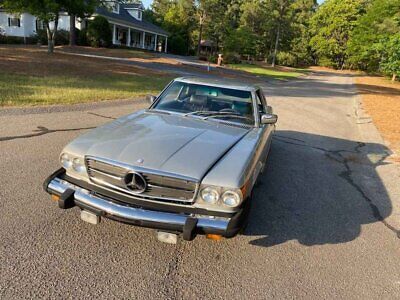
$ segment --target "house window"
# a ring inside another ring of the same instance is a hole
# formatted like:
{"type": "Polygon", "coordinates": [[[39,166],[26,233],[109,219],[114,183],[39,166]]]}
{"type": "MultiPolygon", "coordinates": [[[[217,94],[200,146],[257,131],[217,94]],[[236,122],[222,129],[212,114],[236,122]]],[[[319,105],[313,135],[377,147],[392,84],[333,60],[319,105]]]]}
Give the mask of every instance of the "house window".
{"type": "Polygon", "coordinates": [[[116,0],[114,3],[113,1],[112,7],[112,11],[115,13],[119,14],[119,4],[116,0]]]}
{"type": "Polygon", "coordinates": [[[20,18],[14,17],[9,17],[8,20],[8,26],[11,27],[21,27],[21,23],[20,18]]]}
{"type": "Polygon", "coordinates": [[[138,19],[141,20],[142,18],[142,11],[139,10],[138,13],[138,19]]]}
{"type": "Polygon", "coordinates": [[[45,28],[44,22],[38,19],[36,21],[36,31],[42,30],[46,29],[45,28]]]}

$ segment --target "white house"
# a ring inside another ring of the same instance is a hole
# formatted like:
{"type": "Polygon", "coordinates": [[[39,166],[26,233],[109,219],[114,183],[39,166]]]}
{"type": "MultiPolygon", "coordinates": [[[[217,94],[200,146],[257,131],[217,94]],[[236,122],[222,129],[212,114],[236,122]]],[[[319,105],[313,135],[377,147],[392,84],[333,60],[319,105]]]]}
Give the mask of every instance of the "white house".
{"type": "MultiPolygon", "coordinates": [[[[168,33],[161,28],[149,22],[143,20],[143,12],[144,8],[141,2],[130,4],[121,4],[117,1],[110,1],[109,7],[100,7],[96,9],[95,15],[100,15],[107,18],[112,27],[113,36],[112,41],[114,45],[121,45],[125,46],[145,49],[158,52],[167,51],[168,37],[168,33]]],[[[38,29],[43,29],[43,24],[34,16],[28,13],[24,13],[16,15],[0,9],[0,32],[8,36],[25,37],[29,37],[35,35],[38,29]]],[[[69,31],[70,27],[69,16],[65,13],[60,13],[58,29],[69,31]]],[[[81,29],[86,26],[86,20],[76,20],[76,28],[81,29]]]]}

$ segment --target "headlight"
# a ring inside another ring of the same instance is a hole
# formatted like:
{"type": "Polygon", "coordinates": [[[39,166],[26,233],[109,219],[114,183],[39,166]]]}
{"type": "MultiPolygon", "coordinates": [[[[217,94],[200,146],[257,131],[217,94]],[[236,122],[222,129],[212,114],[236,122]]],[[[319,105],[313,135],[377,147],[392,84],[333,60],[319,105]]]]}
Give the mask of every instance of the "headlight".
{"type": "Polygon", "coordinates": [[[85,167],[84,165],[79,158],[74,158],[72,162],[72,166],[73,168],[76,172],[81,173],[85,171],[85,167]]]}
{"type": "Polygon", "coordinates": [[[225,205],[231,207],[235,207],[239,205],[241,200],[241,199],[240,195],[236,192],[232,191],[226,191],[222,196],[222,200],[225,205]]]}
{"type": "Polygon", "coordinates": [[[210,187],[206,187],[208,188],[204,188],[201,192],[201,197],[203,201],[209,204],[214,204],[218,201],[219,197],[219,195],[218,191],[210,187]]]}
{"type": "Polygon", "coordinates": [[[72,166],[72,162],[71,158],[68,154],[64,153],[60,156],[60,161],[63,167],[66,169],[70,168],[72,166]]]}

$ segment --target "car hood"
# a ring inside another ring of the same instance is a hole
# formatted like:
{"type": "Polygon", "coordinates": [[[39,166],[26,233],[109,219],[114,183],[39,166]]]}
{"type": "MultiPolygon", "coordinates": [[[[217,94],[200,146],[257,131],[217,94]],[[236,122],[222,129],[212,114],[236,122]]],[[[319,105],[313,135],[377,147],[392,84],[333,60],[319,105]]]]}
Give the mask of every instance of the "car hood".
{"type": "Polygon", "coordinates": [[[200,181],[210,168],[250,130],[237,126],[222,124],[215,121],[207,121],[188,116],[142,111],[133,115],[127,116],[95,129],[72,142],[67,148],[74,153],[108,159],[140,167],[187,176],[200,181]]]}

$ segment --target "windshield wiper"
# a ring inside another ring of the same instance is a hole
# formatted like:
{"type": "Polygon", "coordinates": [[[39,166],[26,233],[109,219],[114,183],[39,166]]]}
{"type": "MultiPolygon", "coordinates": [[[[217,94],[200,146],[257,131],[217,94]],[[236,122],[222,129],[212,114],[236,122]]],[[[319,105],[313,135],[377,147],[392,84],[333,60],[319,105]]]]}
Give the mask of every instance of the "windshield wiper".
{"type": "Polygon", "coordinates": [[[186,116],[197,115],[202,116],[203,121],[204,120],[206,120],[210,118],[215,118],[220,117],[224,118],[226,117],[230,118],[234,118],[246,120],[252,122],[254,122],[251,118],[240,115],[240,113],[229,112],[213,111],[193,111],[195,112],[190,112],[183,115],[186,116]]]}
{"type": "Polygon", "coordinates": [[[162,114],[171,115],[171,113],[167,111],[155,109],[147,109],[146,111],[150,113],[157,113],[162,114]]]}
{"type": "Polygon", "coordinates": [[[223,113],[224,112],[220,113],[214,114],[204,117],[204,120],[206,120],[210,118],[222,117],[235,118],[247,120],[253,122],[253,120],[251,118],[243,116],[239,114],[233,113],[223,113]]]}
{"type": "Polygon", "coordinates": [[[184,114],[184,116],[197,115],[206,115],[218,113],[220,112],[216,111],[194,111],[192,112],[191,112],[184,114]]]}

